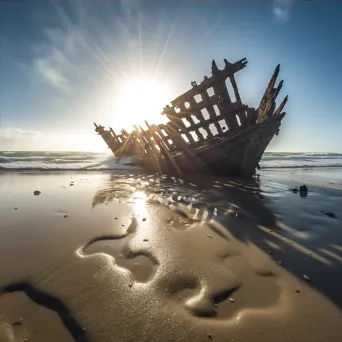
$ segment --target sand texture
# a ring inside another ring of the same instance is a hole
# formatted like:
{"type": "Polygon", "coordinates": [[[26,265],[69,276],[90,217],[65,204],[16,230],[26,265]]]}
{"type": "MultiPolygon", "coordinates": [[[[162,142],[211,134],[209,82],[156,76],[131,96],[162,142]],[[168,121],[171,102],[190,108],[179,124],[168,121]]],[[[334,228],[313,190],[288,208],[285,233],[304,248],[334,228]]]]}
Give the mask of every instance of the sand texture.
{"type": "Polygon", "coordinates": [[[247,182],[236,179],[181,179],[142,174],[78,173],[0,173],[0,342],[60,342],[207,341],[211,340],[224,342],[271,341],[333,342],[342,340],[342,182],[334,182],[297,172],[280,173],[264,172],[258,178],[247,182]],[[305,183],[309,188],[308,194],[293,193],[292,189],[305,183]]]}

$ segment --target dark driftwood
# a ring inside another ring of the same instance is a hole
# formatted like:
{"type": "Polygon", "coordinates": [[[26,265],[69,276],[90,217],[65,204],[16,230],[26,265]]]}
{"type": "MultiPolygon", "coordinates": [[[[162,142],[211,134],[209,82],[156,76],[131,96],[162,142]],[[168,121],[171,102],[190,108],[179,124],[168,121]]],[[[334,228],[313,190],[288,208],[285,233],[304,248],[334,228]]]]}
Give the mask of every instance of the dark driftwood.
{"type": "Polygon", "coordinates": [[[283,80],[275,87],[281,65],[277,66],[269,82],[265,92],[257,109],[249,107],[242,102],[234,74],[246,67],[248,61],[244,58],[235,63],[224,60],[225,67],[220,71],[215,61],[212,61],[212,76],[206,77],[201,83],[191,82],[192,88],[172,101],[163,110],[162,115],[166,115],[169,120],[168,124],[151,125],[146,121],[147,130],[137,125],[131,133],[121,130],[120,134],[116,134],[112,128],[105,130],[103,126],[99,126],[95,123],[95,131],[99,133],[113,153],[118,156],[129,155],[136,157],[137,162],[149,168],[162,172],[176,172],[181,175],[184,171],[213,171],[226,174],[252,174],[256,168],[264,152],[274,135],[278,134],[281,121],[285,114],[282,112],[288,99],[287,95],[276,110],[276,100],[283,85],[283,80]],[[234,102],[225,82],[230,82],[234,94],[234,102]]]}

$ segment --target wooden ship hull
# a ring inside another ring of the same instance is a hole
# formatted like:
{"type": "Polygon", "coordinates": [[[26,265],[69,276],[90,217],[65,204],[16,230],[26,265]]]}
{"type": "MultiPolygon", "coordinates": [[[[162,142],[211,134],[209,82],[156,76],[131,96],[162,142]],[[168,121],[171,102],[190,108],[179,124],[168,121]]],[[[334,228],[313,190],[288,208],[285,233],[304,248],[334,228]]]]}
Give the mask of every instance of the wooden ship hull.
{"type": "Polygon", "coordinates": [[[234,74],[246,67],[247,63],[245,58],[235,63],[230,63],[225,59],[225,66],[224,70],[219,70],[215,62],[212,62],[212,77],[207,77],[199,84],[192,82],[192,88],[171,102],[171,106],[166,106],[161,114],[167,116],[168,120],[167,124],[151,125],[145,120],[146,128],[137,125],[133,131],[129,133],[124,130],[118,136],[111,127],[108,131],[102,126],[95,124],[95,130],[103,139],[111,150],[117,157],[128,156],[133,156],[136,164],[141,165],[147,169],[163,173],[176,173],[181,176],[185,173],[198,172],[206,172],[224,175],[252,175],[258,167],[263,154],[273,137],[278,134],[282,119],[286,114],[282,111],[288,99],[287,95],[276,109],[276,99],[283,85],[283,80],[275,87],[276,80],[280,69],[279,64],[273,74],[258,108],[257,109],[243,105],[235,79],[234,74]],[[230,82],[234,92],[235,101],[232,100],[227,88],[226,82],[230,82]]]}

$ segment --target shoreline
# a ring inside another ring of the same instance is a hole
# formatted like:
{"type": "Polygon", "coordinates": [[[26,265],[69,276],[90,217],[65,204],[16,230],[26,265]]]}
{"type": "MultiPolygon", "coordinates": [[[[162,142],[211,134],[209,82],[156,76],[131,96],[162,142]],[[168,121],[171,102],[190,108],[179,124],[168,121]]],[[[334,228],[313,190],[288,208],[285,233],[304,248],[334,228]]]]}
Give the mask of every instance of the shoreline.
{"type": "Polygon", "coordinates": [[[37,342],[75,341],[136,341],[138,334],[141,341],[227,341],[227,337],[235,341],[338,341],[342,336],[342,296],[339,290],[342,284],[342,207],[342,192],[338,184],[329,184],[329,178],[311,178],[305,173],[279,173],[260,171],[260,177],[246,181],[235,178],[211,178],[200,183],[170,177],[123,170],[120,174],[112,172],[0,172],[0,270],[0,337],[6,336],[5,342],[28,339],[37,342]],[[308,184],[308,196],[304,198],[288,189],[297,184],[308,184]],[[64,321],[68,311],[79,329],[74,330],[64,321]],[[30,295],[30,290],[53,299],[38,301],[30,295]],[[329,217],[321,212],[335,212],[336,218],[329,217]],[[8,287],[17,285],[14,291],[8,291],[8,287]],[[42,191],[34,197],[34,190],[42,191]]]}

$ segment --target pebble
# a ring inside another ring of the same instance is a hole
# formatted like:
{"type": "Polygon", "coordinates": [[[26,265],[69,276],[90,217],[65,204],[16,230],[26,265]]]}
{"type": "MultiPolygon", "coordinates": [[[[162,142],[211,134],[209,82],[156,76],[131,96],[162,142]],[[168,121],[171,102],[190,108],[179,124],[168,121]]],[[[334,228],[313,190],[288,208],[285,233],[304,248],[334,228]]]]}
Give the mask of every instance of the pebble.
{"type": "Polygon", "coordinates": [[[209,235],[207,235],[207,237],[213,239],[213,236],[209,235]]]}
{"type": "Polygon", "coordinates": [[[229,301],[233,303],[236,301],[232,298],[229,298],[229,301]]]}
{"type": "Polygon", "coordinates": [[[67,218],[68,216],[69,215],[64,215],[64,218],[67,218]]]}
{"type": "Polygon", "coordinates": [[[210,334],[207,334],[208,339],[212,339],[214,337],[210,334]]]}
{"type": "Polygon", "coordinates": [[[146,218],[143,218],[142,221],[146,221],[146,218]]]}
{"type": "Polygon", "coordinates": [[[19,208],[14,208],[14,210],[17,210],[19,208]]]}
{"type": "Polygon", "coordinates": [[[130,288],[132,288],[133,284],[133,282],[130,282],[129,285],[130,288]]]}
{"type": "Polygon", "coordinates": [[[306,185],[302,185],[301,187],[300,185],[300,192],[306,192],[307,194],[308,190],[308,187],[306,185]]]}
{"type": "Polygon", "coordinates": [[[300,290],[297,290],[294,292],[299,293],[300,293],[300,290]]]}
{"type": "Polygon", "coordinates": [[[142,241],[147,242],[148,242],[148,239],[145,239],[142,241]]]}
{"type": "Polygon", "coordinates": [[[41,194],[41,192],[37,190],[38,191],[34,191],[34,195],[37,196],[41,194]]]}
{"type": "Polygon", "coordinates": [[[306,276],[308,275],[303,275],[303,278],[308,281],[310,281],[310,277],[306,276]]]}

